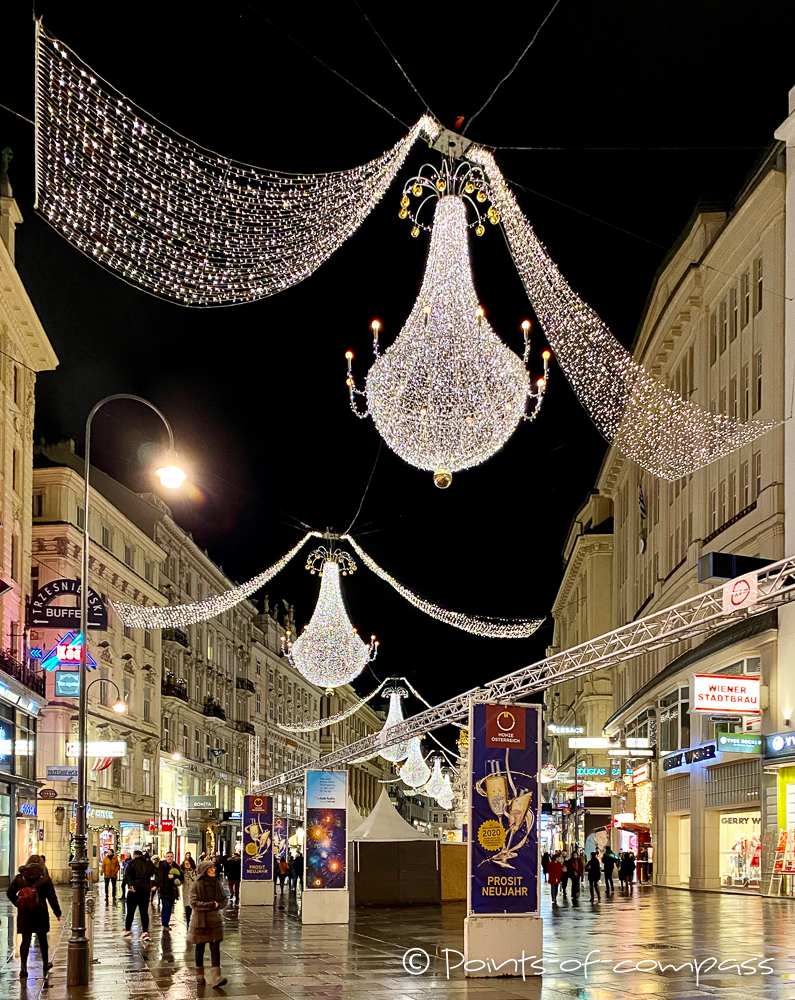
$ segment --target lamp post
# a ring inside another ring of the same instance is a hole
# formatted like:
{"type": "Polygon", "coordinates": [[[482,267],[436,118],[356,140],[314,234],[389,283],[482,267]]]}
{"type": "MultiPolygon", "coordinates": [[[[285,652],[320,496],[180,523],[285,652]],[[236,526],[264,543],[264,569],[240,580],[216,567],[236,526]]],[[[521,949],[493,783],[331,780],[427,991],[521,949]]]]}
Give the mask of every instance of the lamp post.
{"type": "Polygon", "coordinates": [[[82,642],[79,669],[78,739],[79,745],[77,785],[76,826],[72,867],[72,925],[67,954],[67,986],[88,986],[90,966],[89,944],[86,932],[86,905],[88,860],[86,827],[86,744],[88,687],[86,683],[88,626],[89,535],[90,463],[91,430],[93,419],[98,410],[109,402],[119,399],[131,399],[145,404],[161,418],[167,430],[169,438],[169,449],[161,466],[156,472],[163,485],[169,488],[179,488],[186,477],[176,464],[173,431],[167,419],[157,406],[139,396],[120,392],[104,398],[95,404],[90,411],[86,422],[84,472],[84,516],[80,597],[80,615],[82,642]]]}

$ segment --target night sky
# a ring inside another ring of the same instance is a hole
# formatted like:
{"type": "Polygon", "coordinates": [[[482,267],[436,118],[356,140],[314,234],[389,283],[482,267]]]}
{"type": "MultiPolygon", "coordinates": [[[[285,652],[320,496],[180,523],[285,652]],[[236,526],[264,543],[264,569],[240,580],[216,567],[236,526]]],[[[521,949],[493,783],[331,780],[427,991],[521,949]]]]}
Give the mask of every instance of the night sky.
{"type": "MultiPolygon", "coordinates": [[[[350,240],[306,282],[258,304],[207,310],[181,309],[128,286],[71,248],[33,212],[33,128],[0,109],[0,145],[15,150],[10,177],[26,222],[17,232],[17,267],[61,362],[38,380],[36,435],[49,441],[81,435],[89,406],[106,394],[124,391],[145,395],[167,412],[197,488],[190,499],[167,498],[177,519],[234,579],[242,581],[276,560],[299,538],[298,522],[344,531],[356,513],[380,447],[375,427],[351,415],[346,392],[344,351],[353,349],[360,385],[371,360],[371,318],[383,321],[382,347],[395,339],[418,291],[428,238],[412,239],[398,214],[401,183],[433,155],[419,143],[391,192],[350,240]]],[[[621,342],[630,347],[656,270],[700,200],[723,202],[733,196],[787,114],[787,91],[795,82],[791,50],[795,5],[789,3],[561,1],[522,64],[473,125],[469,137],[494,146],[504,175],[521,186],[519,201],[571,285],[602,315],[621,342]],[[511,151],[508,146],[555,147],[511,151]]],[[[36,0],[46,27],[137,104],[182,134],[227,156],[280,170],[320,171],[358,166],[394,144],[408,130],[318,63],[284,31],[412,125],[425,109],[353,2],[310,6],[232,1],[207,7],[140,1],[132,6],[36,0]]],[[[377,561],[422,595],[455,610],[503,616],[547,615],[562,575],[561,551],[571,519],[594,483],[606,447],[553,362],[547,400],[536,423],[520,427],[506,447],[485,465],[457,475],[447,492],[383,447],[354,532],[377,561]]],[[[534,1],[472,8],[367,3],[361,4],[435,115],[446,125],[478,111],[553,5],[534,1]]],[[[404,674],[433,702],[539,659],[552,638],[552,619],[529,641],[479,639],[426,619],[363,568],[346,586],[353,623],[382,640],[375,675],[404,674]]],[[[514,350],[521,352],[520,322],[532,313],[500,233],[490,226],[473,248],[475,284],[493,327],[514,350]]],[[[134,405],[116,404],[95,422],[94,461],[134,489],[152,488],[137,457],[146,441],[162,440],[156,419],[134,405]]],[[[34,31],[29,4],[4,9],[0,101],[27,116],[33,116],[34,31]]],[[[299,628],[311,615],[317,585],[299,558],[266,589],[295,603],[299,628]]],[[[356,684],[363,693],[376,685],[367,673],[356,684]]],[[[534,367],[545,343],[535,336],[534,367]]]]}

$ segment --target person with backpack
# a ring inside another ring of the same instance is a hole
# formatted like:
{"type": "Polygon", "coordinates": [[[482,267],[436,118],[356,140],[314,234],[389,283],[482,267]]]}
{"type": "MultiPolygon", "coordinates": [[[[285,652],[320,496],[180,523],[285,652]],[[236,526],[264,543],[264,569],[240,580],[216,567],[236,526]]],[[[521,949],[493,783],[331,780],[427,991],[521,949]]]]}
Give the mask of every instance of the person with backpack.
{"type": "Polygon", "coordinates": [[[223,977],[220,965],[220,943],[224,937],[224,925],[220,911],[225,906],[227,901],[222,885],[216,875],[216,868],[212,861],[205,860],[200,863],[197,870],[197,876],[191,884],[189,900],[192,914],[187,936],[187,943],[195,945],[195,964],[197,985],[205,985],[204,966],[205,945],[210,944],[211,966],[211,984],[215,989],[227,984],[227,979],[223,977]]]}
{"type": "Polygon", "coordinates": [[[20,979],[26,979],[28,974],[27,963],[33,933],[36,934],[41,952],[44,977],[48,977],[52,964],[49,960],[48,942],[49,922],[48,902],[57,920],[61,921],[62,913],[53,884],[40,856],[32,854],[25,865],[21,866],[18,873],[7,889],[7,895],[12,904],[17,907],[17,931],[22,937],[20,949],[21,968],[19,975],[20,979]]]}
{"type": "Polygon", "coordinates": [[[109,888],[112,883],[112,896],[114,903],[116,900],[116,889],[120,865],[118,860],[114,852],[108,851],[103,859],[101,867],[101,875],[104,879],[105,887],[105,897],[106,905],[109,905],[109,888]]]}
{"type": "Polygon", "coordinates": [[[230,895],[230,902],[234,900],[239,907],[240,900],[241,858],[236,848],[234,853],[225,860],[224,868],[230,895]]]}
{"type": "Polygon", "coordinates": [[[134,850],[133,859],[128,865],[124,880],[128,888],[127,913],[126,918],[124,936],[130,938],[133,921],[137,910],[139,911],[142,936],[144,943],[150,941],[149,931],[149,907],[152,878],[155,874],[155,869],[150,859],[144,856],[140,850],[134,850]]]}

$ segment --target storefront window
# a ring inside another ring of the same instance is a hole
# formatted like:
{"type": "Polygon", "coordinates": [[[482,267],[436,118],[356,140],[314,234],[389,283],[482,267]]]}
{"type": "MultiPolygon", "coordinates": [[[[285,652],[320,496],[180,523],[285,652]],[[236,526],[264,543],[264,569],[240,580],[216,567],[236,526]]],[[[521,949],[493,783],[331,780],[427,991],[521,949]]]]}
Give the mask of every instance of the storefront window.
{"type": "Polygon", "coordinates": [[[658,746],[661,753],[690,748],[689,688],[681,687],[659,700],[658,735],[658,746]]]}
{"type": "Polygon", "coordinates": [[[741,812],[721,813],[719,827],[719,843],[721,884],[725,887],[759,889],[761,854],[761,816],[754,810],[746,810],[741,812]]]}

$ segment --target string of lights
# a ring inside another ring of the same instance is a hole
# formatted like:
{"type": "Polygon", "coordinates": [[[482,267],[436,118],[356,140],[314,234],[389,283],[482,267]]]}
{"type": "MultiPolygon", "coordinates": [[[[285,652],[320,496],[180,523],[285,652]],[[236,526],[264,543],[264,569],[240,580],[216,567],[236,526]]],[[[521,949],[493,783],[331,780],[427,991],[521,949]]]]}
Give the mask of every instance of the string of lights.
{"type": "MultiPolygon", "coordinates": [[[[389,691],[390,702],[386,721],[381,731],[382,734],[386,734],[390,728],[404,721],[401,699],[406,696],[406,690],[400,687],[394,687],[389,691]]],[[[407,757],[409,750],[408,742],[406,741],[382,748],[379,752],[384,759],[392,763],[398,763],[407,757]]]]}
{"type": "Polygon", "coordinates": [[[71,244],[124,280],[158,296],[186,306],[207,307],[257,301],[306,279],[358,228],[389,187],[415,141],[422,135],[435,138],[440,128],[427,114],[390,150],[360,167],[336,172],[291,174],[249,166],[205,149],[163,125],[106,82],[37,22],[36,126],[36,209],[71,244]]]}
{"type": "Polygon", "coordinates": [[[495,638],[526,638],[534,633],[543,623],[543,619],[507,619],[465,615],[465,614],[443,608],[420,597],[402,585],[367,554],[352,536],[345,535],[341,538],[348,542],[369,569],[387,583],[412,605],[431,617],[451,626],[476,635],[495,638]]]}
{"type": "Polygon", "coordinates": [[[594,311],[576,295],[561,274],[520,209],[491,152],[473,144],[465,154],[483,168],[489,182],[491,197],[502,220],[507,242],[529,298],[558,361],[599,432],[622,453],[655,476],[672,481],[701,468],[751,442],[775,426],[772,422],[752,421],[745,423],[723,414],[714,414],[683,398],[654,377],[623,348],[594,311]]]}
{"type": "Polygon", "coordinates": [[[289,724],[277,723],[277,728],[289,732],[308,732],[315,731],[333,724],[343,721],[357,712],[377,695],[382,689],[389,679],[385,679],[376,689],[366,696],[360,699],[347,709],[330,716],[314,721],[289,724]]]}
{"type": "Polygon", "coordinates": [[[405,762],[398,769],[399,777],[405,784],[414,789],[419,789],[426,784],[431,775],[431,771],[422,754],[420,743],[421,737],[417,736],[411,738],[408,742],[408,752],[405,762]]]}
{"type": "Polygon", "coordinates": [[[244,600],[262,587],[280,572],[300,550],[311,537],[315,537],[317,533],[312,532],[307,534],[290,551],[273,565],[247,582],[230,590],[194,603],[161,607],[152,607],[116,602],[110,602],[125,626],[152,629],[172,628],[206,621],[223,613],[244,600]]]}

